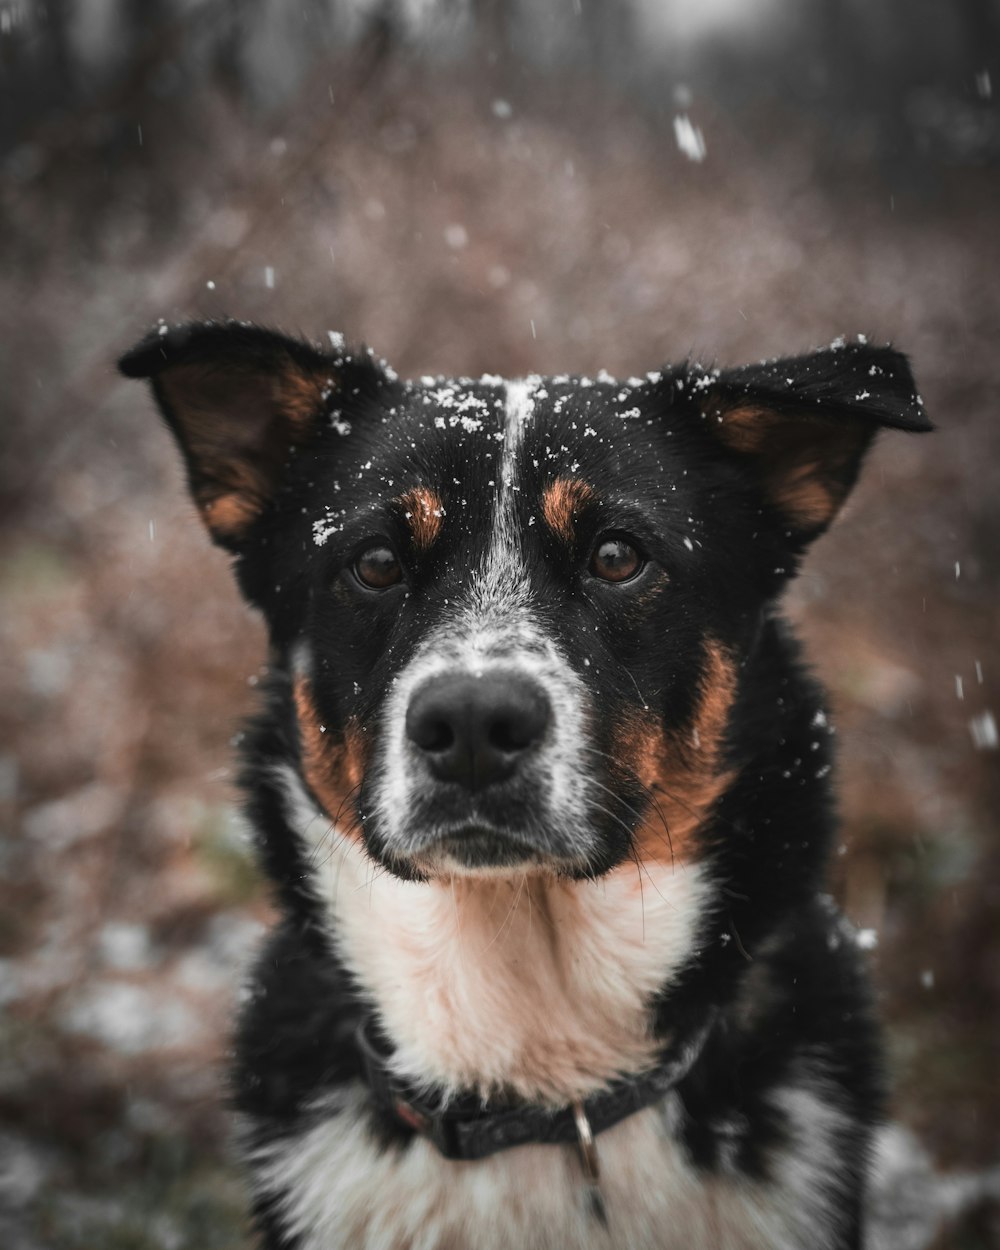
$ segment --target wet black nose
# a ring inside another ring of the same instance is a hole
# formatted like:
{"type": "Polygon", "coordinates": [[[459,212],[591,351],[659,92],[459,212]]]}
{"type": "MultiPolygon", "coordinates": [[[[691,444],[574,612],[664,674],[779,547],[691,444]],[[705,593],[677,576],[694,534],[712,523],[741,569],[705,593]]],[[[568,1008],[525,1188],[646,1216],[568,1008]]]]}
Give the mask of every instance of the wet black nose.
{"type": "Polygon", "coordinates": [[[456,782],[474,791],[512,775],[524,757],[541,742],[550,719],[550,706],[544,691],[529,678],[503,671],[477,676],[470,674],[434,677],[412,695],[406,716],[406,732],[439,779],[456,782]]]}

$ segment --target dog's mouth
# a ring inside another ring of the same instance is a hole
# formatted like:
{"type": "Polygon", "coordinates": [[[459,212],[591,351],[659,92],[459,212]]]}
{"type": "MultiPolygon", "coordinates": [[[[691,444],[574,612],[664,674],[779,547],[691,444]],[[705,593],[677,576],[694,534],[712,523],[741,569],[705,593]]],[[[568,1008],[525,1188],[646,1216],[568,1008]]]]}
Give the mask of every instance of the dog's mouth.
{"type": "Polygon", "coordinates": [[[440,857],[462,867],[472,870],[487,868],[518,867],[530,863],[540,863],[544,857],[538,849],[508,833],[479,826],[471,826],[448,834],[438,840],[434,846],[435,857],[440,857]]]}
{"type": "Polygon", "coordinates": [[[422,874],[429,876],[461,874],[478,875],[532,871],[563,873],[573,871],[574,859],[523,833],[488,824],[475,823],[452,827],[429,836],[418,849],[411,852],[409,858],[422,874]]]}

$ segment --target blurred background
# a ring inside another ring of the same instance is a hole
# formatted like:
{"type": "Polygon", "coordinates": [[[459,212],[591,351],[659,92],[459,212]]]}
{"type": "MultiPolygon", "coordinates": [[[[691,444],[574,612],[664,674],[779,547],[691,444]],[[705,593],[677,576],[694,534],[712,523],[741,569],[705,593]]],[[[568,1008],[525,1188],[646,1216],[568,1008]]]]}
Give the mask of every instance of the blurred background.
{"type": "Polygon", "coordinates": [[[888,1034],[895,1122],[876,1205],[881,1243],[890,1249],[1000,1246],[1000,743],[1000,422],[995,411],[1000,383],[1000,4],[988,0],[332,0],[0,0],[0,510],[0,1242],[6,1249],[247,1247],[246,1200],[229,1154],[223,1073],[241,972],[272,914],[234,809],[231,746],[264,664],[264,638],[187,503],[175,453],[143,390],[115,378],[114,357],[157,320],[236,315],[319,337],[331,329],[371,344],[402,373],[641,372],[687,354],[720,364],[797,351],[860,332],[908,351],[939,432],[923,439],[885,438],[838,527],[816,547],[787,606],[834,697],[845,835],[834,865],[834,888],[869,948],[888,1034]]]}

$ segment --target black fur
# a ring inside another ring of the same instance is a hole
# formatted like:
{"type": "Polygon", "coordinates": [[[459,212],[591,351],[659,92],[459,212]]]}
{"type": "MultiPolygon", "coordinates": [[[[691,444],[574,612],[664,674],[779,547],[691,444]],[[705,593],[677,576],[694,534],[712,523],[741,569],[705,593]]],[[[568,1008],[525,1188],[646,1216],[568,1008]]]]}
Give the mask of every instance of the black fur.
{"type": "MultiPolygon", "coordinates": [[[[830,778],[832,747],[822,696],[774,606],[809,544],[831,521],[878,429],[928,430],[904,356],[860,343],[722,372],[685,363],[633,383],[546,379],[525,434],[515,509],[537,621],[585,685],[600,713],[587,724],[596,770],[618,805],[591,813],[594,839],[586,856],[558,867],[565,876],[600,877],[633,854],[634,815],[650,810],[648,789],[612,767],[620,716],[649,708],[667,734],[687,726],[698,702],[706,639],[733,658],[738,682],[723,743],[730,783],[697,830],[697,853],[717,885],[717,905],[706,918],[698,949],[652,1005],[660,1036],[718,1009],[721,1020],[703,1054],[677,1091],[683,1114],[673,1126],[695,1166],[707,1174],[724,1167],[764,1181],[787,1128],[768,1093],[794,1080],[796,1061],[817,1055],[850,1126],[837,1148],[846,1173],[841,1248],[858,1246],[867,1147],[883,1103],[876,1030],[865,973],[841,919],[820,894],[835,827],[830,778]],[[626,534],[648,561],[634,583],[616,586],[587,575],[589,552],[604,533],[626,534]],[[570,546],[540,520],[539,499],[560,475],[582,480],[594,489],[578,510],[570,546]]],[[[252,517],[213,536],[232,552],[239,586],[269,622],[272,656],[264,709],[246,740],[242,778],[249,815],[283,918],[260,959],[239,1029],[233,1091],[252,1149],[301,1130],[320,1095],[361,1076],[353,1035],[366,999],[335,953],[304,849],[288,821],[275,765],[304,770],[292,679],[295,643],[309,640],[317,714],[334,742],[359,725],[377,749],[381,714],[393,685],[426,637],[454,615],[491,539],[503,444],[504,396],[498,381],[405,384],[367,353],[320,349],[253,327],[227,323],[156,332],[121,360],[127,376],[152,378],[160,406],[186,457],[192,490],[202,504],[244,480],[227,459],[229,441],[255,474],[252,517]],[[375,594],[357,582],[352,563],[372,535],[392,544],[407,572],[400,585],[375,594]],[[418,550],[398,499],[427,484],[440,496],[447,518],[430,550],[418,550]],[[170,383],[177,366],[203,368],[213,380],[211,450],[192,431],[205,415],[170,383]],[[270,380],[290,373],[318,389],[306,429],[269,403],[270,380]],[[250,382],[265,397],[250,435],[226,404],[228,378],[238,398],[250,382]]],[[[383,828],[367,773],[344,818],[358,822],[369,854],[386,870],[419,880],[427,869],[383,828]]],[[[552,849],[526,783],[513,782],[498,797],[477,799],[476,822],[526,830],[546,854],[552,849]]],[[[256,1208],[270,1247],[292,1247],[273,1198],[261,1193],[256,1208]]],[[[372,1109],[372,1129],[387,1150],[407,1150],[412,1130],[372,1109]]],[[[431,823],[443,799],[433,791],[412,819],[431,823]]]]}

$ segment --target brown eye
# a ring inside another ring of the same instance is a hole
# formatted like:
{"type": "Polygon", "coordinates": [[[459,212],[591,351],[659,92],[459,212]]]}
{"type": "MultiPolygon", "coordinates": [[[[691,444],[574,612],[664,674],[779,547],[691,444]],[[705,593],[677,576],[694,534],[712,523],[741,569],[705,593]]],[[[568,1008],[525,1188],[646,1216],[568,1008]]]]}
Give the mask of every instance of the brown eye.
{"type": "Polygon", "coordinates": [[[610,582],[623,582],[635,576],[643,566],[643,560],[636,548],[624,539],[614,537],[601,540],[595,548],[591,559],[590,570],[594,576],[610,582]]]}
{"type": "Polygon", "coordinates": [[[355,576],[363,585],[372,589],[381,590],[387,589],[400,581],[402,577],[402,570],[399,562],[393,551],[388,546],[373,546],[364,551],[356,560],[354,566],[355,576]]]}

